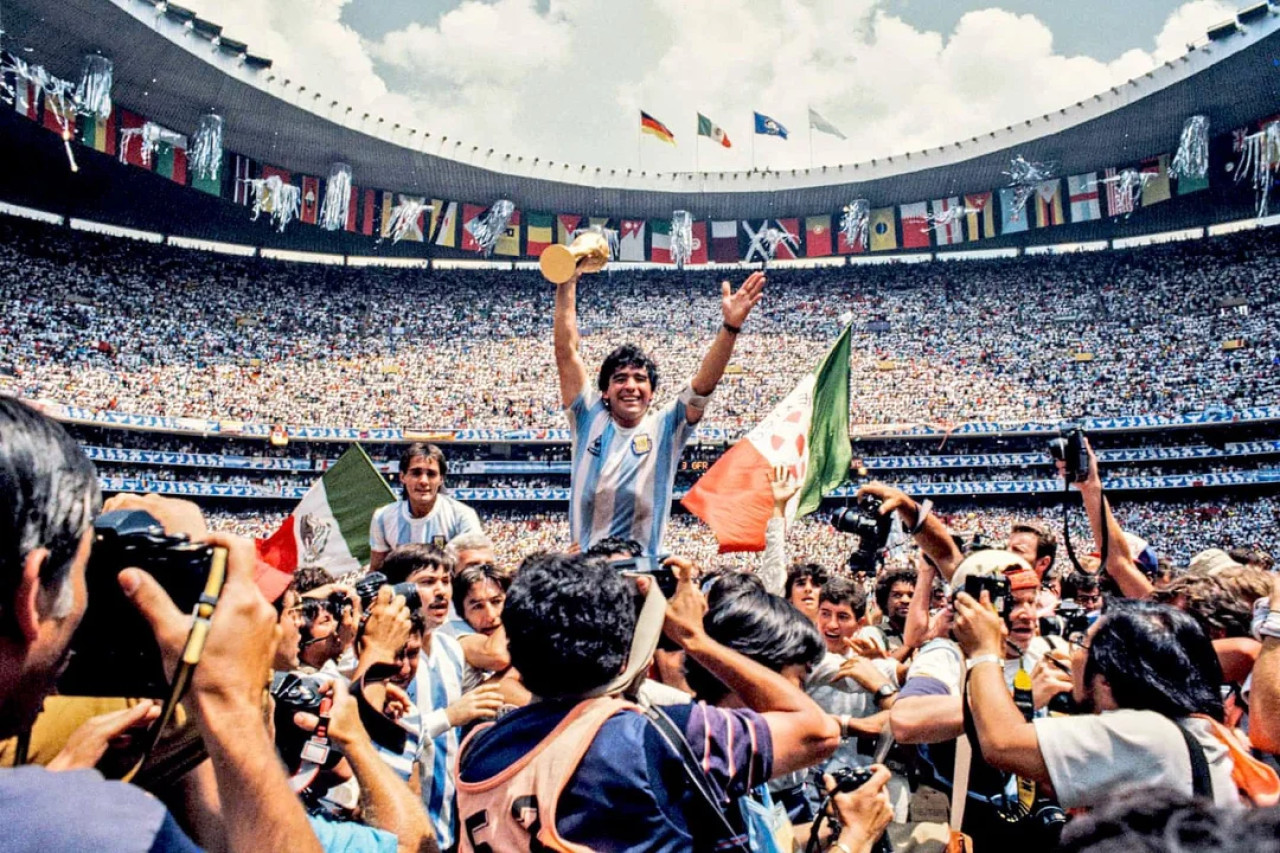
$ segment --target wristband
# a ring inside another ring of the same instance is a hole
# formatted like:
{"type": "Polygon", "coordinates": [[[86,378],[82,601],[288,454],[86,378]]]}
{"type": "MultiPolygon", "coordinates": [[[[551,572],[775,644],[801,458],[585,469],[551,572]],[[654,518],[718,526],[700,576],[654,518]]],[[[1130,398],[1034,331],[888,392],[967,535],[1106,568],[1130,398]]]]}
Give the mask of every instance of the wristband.
{"type": "Polygon", "coordinates": [[[917,518],[913,527],[907,531],[910,536],[914,536],[921,532],[927,519],[932,512],[933,504],[930,499],[925,499],[923,502],[917,505],[917,518]]]}
{"type": "Polygon", "coordinates": [[[722,323],[723,329],[735,335],[739,335],[741,331],[741,327],[737,327],[730,324],[727,321],[722,323]]]}
{"type": "Polygon", "coordinates": [[[714,394],[715,390],[714,388],[706,394],[700,395],[695,392],[692,387],[692,380],[690,380],[690,384],[686,385],[678,396],[681,401],[688,407],[696,408],[701,410],[705,410],[714,394]]]}
{"type": "Polygon", "coordinates": [[[1000,656],[993,654],[982,654],[966,661],[966,671],[970,671],[977,666],[984,663],[995,663],[1003,667],[1004,661],[1000,656]]]}

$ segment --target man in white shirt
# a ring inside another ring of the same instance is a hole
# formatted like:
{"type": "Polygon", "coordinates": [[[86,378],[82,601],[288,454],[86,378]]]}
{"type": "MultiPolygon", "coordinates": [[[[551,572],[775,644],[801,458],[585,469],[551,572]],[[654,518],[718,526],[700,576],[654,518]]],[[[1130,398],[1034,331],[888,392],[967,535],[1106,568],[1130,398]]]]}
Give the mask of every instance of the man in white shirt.
{"type": "Polygon", "coordinates": [[[587,368],[580,355],[576,311],[577,276],[556,288],[554,321],[554,342],[562,403],[569,418],[572,437],[571,491],[569,512],[572,541],[585,553],[596,541],[610,536],[639,541],[648,555],[658,554],[670,512],[674,477],[684,447],[701,418],[728,363],[743,323],[763,294],[764,274],[757,271],[734,293],[727,281],[722,283],[722,326],[689,384],[657,413],[649,410],[658,382],[657,366],[643,351],[630,344],[617,348],[605,359],[597,378],[597,390],[589,389],[587,368]]]}
{"type": "Polygon", "coordinates": [[[370,527],[371,571],[379,571],[388,552],[401,544],[431,544],[442,548],[451,540],[464,533],[482,533],[479,517],[472,508],[441,493],[448,467],[443,452],[435,445],[415,442],[408,445],[401,456],[399,467],[404,499],[380,508],[372,517],[370,527]]]}

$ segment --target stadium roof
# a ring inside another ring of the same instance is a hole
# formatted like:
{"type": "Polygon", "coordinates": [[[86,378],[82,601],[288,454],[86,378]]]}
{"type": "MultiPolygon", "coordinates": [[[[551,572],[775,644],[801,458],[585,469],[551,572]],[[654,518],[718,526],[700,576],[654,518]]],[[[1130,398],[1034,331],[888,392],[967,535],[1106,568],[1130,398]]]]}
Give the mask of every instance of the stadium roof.
{"type": "Polygon", "coordinates": [[[1056,161],[1064,174],[1091,171],[1175,150],[1185,117],[1205,113],[1217,133],[1272,114],[1280,107],[1280,13],[1260,2],[1211,32],[1208,41],[1141,77],[1050,114],[946,146],[855,164],[769,172],[655,173],[509,155],[500,150],[388,122],[342,100],[341,93],[315,93],[301,81],[287,80],[248,44],[222,34],[221,27],[163,0],[11,0],[4,9],[5,45],[63,78],[77,80],[84,55],[98,50],[115,61],[114,101],[178,132],[193,133],[201,113],[211,109],[224,116],[226,149],[297,172],[325,176],[335,160],[351,164],[357,185],[484,203],[506,197],[525,209],[661,218],[685,208],[699,218],[756,218],[836,211],[853,198],[866,197],[876,206],[986,190],[1007,182],[1002,172],[1015,154],[1036,161],[1056,161]]]}

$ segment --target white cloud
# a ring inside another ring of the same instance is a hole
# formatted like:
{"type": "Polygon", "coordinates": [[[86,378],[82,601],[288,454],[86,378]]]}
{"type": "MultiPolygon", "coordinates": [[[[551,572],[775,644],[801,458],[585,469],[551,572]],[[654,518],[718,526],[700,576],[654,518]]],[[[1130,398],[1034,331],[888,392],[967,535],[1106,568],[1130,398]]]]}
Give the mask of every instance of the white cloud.
{"type": "Polygon", "coordinates": [[[991,8],[966,13],[950,33],[922,31],[885,12],[881,0],[552,0],[544,13],[533,0],[466,0],[431,24],[413,23],[368,44],[340,20],[344,0],[187,0],[189,4],[276,61],[276,73],[395,121],[502,152],[605,167],[635,167],[639,156],[648,171],[693,169],[719,170],[744,169],[756,165],[788,169],[810,165],[806,107],[814,106],[850,138],[845,142],[815,133],[811,144],[816,163],[854,162],[951,143],[1073,104],[1179,55],[1212,24],[1229,17],[1234,7],[1220,0],[1191,0],[1172,12],[1152,44],[1135,46],[1110,63],[1055,51],[1052,32],[1037,17],[991,8]],[[694,137],[694,114],[700,110],[724,127],[735,145],[728,151],[694,137]],[[680,144],[673,149],[637,133],[641,107],[670,125],[680,144]],[[752,137],[751,110],[769,114],[791,129],[791,141],[752,137]]]}

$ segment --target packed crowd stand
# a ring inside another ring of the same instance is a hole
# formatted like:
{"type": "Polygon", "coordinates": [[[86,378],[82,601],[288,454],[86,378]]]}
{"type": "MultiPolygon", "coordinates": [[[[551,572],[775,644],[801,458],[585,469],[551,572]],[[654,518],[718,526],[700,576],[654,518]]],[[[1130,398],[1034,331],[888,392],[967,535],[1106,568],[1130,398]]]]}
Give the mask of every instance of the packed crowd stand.
{"type": "Polygon", "coordinates": [[[853,415],[859,422],[894,423],[1185,411],[1277,401],[1274,250],[1257,235],[1097,257],[786,274],[724,286],[717,329],[712,276],[613,275],[558,285],[553,303],[543,284],[515,275],[327,271],[195,256],[9,225],[1,321],[0,490],[0,764],[0,850],[699,851],[869,853],[879,850],[1273,850],[1280,830],[1280,581],[1274,562],[1280,502],[1244,495],[1182,503],[1111,501],[1088,440],[1064,438],[1051,474],[1062,477],[1070,510],[912,499],[888,477],[862,478],[837,527],[825,512],[789,521],[803,486],[784,464],[721,496],[763,526],[764,550],[720,555],[704,526],[669,510],[681,452],[698,424],[749,427],[815,363],[848,308],[890,329],[856,334],[853,415]],[[431,444],[409,443],[396,459],[398,498],[340,527],[338,489],[287,518],[210,512],[168,497],[99,494],[98,472],[66,429],[14,396],[143,412],[329,424],[560,425],[566,412],[574,433],[569,513],[494,513],[453,498],[447,454],[431,444]],[[158,280],[181,296],[163,313],[151,303],[158,280]],[[665,386],[648,354],[616,343],[622,335],[660,354],[665,386]]]}
{"type": "MultiPolygon", "coordinates": [[[[553,359],[547,333],[553,292],[535,272],[345,269],[216,256],[9,221],[0,225],[0,391],[92,409],[276,423],[421,428],[563,428],[559,405],[545,376],[553,359]],[[152,310],[160,286],[168,296],[163,312],[152,310]]],[[[1050,421],[1087,415],[1166,414],[1275,403],[1280,397],[1276,245],[1267,230],[1206,240],[1076,257],[1037,256],[1006,260],[770,272],[771,294],[756,320],[756,333],[743,339],[705,427],[750,428],[826,352],[846,311],[854,317],[852,418],[855,424],[1050,421]],[[1244,347],[1226,351],[1223,342],[1239,339],[1244,347]],[[888,331],[869,331],[875,321],[887,322],[888,331]]],[[[583,356],[594,364],[621,338],[661,355],[671,389],[696,370],[696,350],[686,345],[713,333],[717,273],[605,272],[583,282],[581,316],[583,356]]]]}

